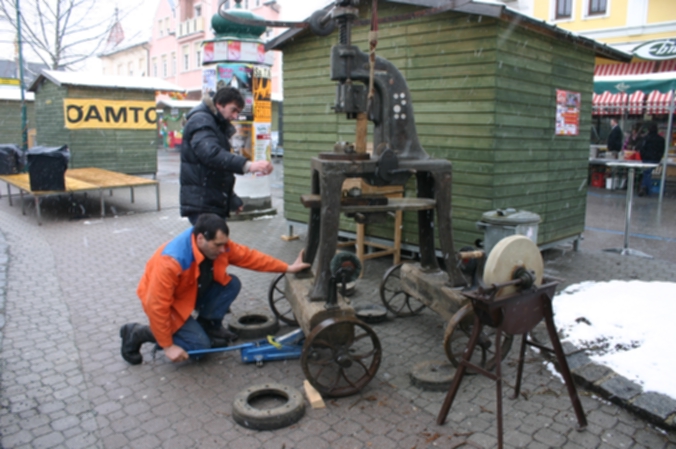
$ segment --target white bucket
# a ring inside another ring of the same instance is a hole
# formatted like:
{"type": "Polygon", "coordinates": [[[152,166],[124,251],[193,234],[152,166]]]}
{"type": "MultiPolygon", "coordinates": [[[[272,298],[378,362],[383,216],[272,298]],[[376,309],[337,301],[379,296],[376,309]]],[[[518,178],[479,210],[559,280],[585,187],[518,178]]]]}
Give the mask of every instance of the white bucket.
{"type": "Polygon", "coordinates": [[[606,185],[606,189],[611,190],[613,186],[612,187],[613,182],[613,178],[611,177],[607,177],[605,181],[606,185]]]}

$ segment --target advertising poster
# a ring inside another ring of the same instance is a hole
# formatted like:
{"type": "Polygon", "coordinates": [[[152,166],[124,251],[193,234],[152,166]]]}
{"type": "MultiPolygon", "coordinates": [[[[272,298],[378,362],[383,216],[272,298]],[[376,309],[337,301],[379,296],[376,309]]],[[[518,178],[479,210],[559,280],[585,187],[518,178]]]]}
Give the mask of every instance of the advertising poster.
{"type": "Polygon", "coordinates": [[[556,89],[556,96],[557,102],[555,135],[575,136],[579,135],[580,117],[581,94],[578,92],[574,92],[556,89]]]}
{"type": "Polygon", "coordinates": [[[272,88],[271,71],[269,67],[255,67],[253,80],[254,84],[253,88],[254,106],[254,121],[260,123],[272,123],[272,104],[271,100],[272,94],[272,88]]]}
{"type": "Polygon", "coordinates": [[[216,70],[212,68],[207,69],[203,69],[203,79],[202,92],[215,93],[216,89],[216,70]]]}
{"type": "Polygon", "coordinates": [[[245,106],[242,115],[246,116],[246,120],[250,121],[253,120],[253,93],[252,89],[253,79],[253,66],[239,63],[229,64],[222,63],[217,65],[217,90],[223,87],[229,86],[238,89],[244,98],[245,102],[245,106]]]}
{"type": "Polygon", "coordinates": [[[231,146],[234,153],[242,156],[250,160],[253,160],[253,147],[252,122],[235,122],[232,124],[236,127],[236,132],[231,139],[231,146]]]}
{"type": "Polygon", "coordinates": [[[268,160],[270,156],[271,144],[271,123],[260,123],[254,122],[253,129],[254,127],[255,143],[254,161],[264,160],[268,160]]]}

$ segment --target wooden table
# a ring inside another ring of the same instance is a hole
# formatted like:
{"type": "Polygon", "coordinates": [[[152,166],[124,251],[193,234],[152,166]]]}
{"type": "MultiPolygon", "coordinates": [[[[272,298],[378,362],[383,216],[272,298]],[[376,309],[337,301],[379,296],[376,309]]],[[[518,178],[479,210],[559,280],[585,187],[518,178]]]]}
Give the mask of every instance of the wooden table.
{"type": "Polygon", "coordinates": [[[89,168],[68,169],[65,174],[65,191],[32,191],[30,187],[30,179],[27,173],[8,175],[0,175],[0,179],[7,184],[7,191],[10,205],[12,205],[11,186],[18,188],[20,194],[23,214],[25,215],[24,193],[33,195],[36,207],[38,224],[42,225],[40,202],[43,197],[84,192],[99,192],[101,208],[101,216],[105,216],[104,190],[110,190],[112,196],[112,190],[120,188],[130,188],[131,194],[131,202],[134,203],[134,187],[155,186],[156,194],[157,210],[160,210],[160,204],[159,185],[158,181],[97,168],[91,167],[89,168]]]}

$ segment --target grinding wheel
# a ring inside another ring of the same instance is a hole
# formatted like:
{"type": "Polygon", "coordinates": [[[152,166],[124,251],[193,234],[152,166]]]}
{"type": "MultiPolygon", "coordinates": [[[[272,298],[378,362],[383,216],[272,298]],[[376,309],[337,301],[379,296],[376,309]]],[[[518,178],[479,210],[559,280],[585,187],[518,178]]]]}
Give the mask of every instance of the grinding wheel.
{"type": "MultiPolygon", "coordinates": [[[[515,278],[515,273],[517,269],[522,267],[535,273],[535,285],[539,286],[542,282],[544,267],[543,260],[537,245],[528,238],[522,235],[514,235],[502,239],[494,246],[489,255],[484,268],[484,285],[489,286],[492,284],[499,284],[511,281],[515,278]]],[[[520,286],[511,285],[500,289],[496,294],[495,298],[499,300],[518,291],[520,286]]]]}

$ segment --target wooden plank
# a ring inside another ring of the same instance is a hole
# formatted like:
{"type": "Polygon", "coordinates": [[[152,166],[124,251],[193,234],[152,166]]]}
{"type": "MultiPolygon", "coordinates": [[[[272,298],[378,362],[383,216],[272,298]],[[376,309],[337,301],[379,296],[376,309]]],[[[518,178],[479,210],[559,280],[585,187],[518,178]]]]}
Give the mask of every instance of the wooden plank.
{"type": "Polygon", "coordinates": [[[310,383],[306,378],[303,382],[305,392],[307,397],[310,404],[313,409],[325,408],[325,404],[320,394],[310,383]]]}

